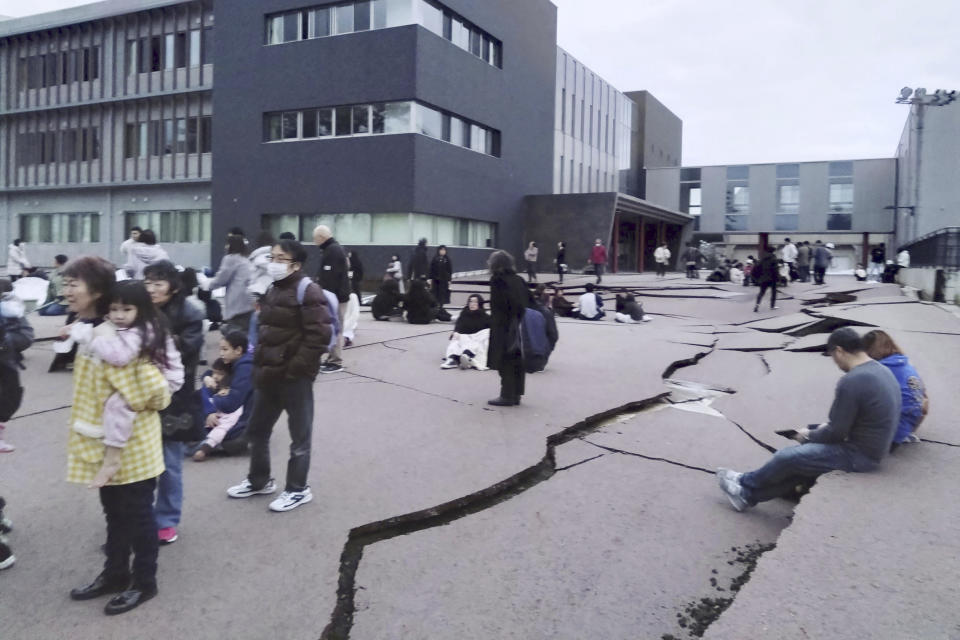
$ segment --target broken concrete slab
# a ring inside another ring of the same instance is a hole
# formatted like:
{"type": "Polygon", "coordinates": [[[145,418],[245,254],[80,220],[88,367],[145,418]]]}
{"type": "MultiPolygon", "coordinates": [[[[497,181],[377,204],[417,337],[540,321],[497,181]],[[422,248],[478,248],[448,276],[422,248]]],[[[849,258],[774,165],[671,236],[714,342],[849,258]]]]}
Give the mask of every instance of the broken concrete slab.
{"type": "MultiPolygon", "coordinates": [[[[731,607],[711,626],[704,637],[709,640],[735,640],[751,638],[858,640],[864,638],[953,638],[960,629],[960,610],[955,606],[960,596],[960,587],[952,577],[960,573],[960,545],[955,536],[944,534],[960,530],[960,510],[954,491],[960,480],[960,449],[922,444],[905,447],[886,460],[880,472],[865,474],[832,473],[821,478],[809,494],[802,499],[792,523],[779,538],[776,549],[762,556],[748,584],[743,588],[731,607]]],[[[766,505],[759,505],[751,514],[765,510],[766,505]]]]}
{"type": "Polygon", "coordinates": [[[719,336],[719,340],[717,344],[717,349],[724,350],[749,351],[758,351],[779,350],[791,342],[792,338],[780,334],[759,332],[749,333],[751,334],[728,334],[719,336]]]}
{"type": "Polygon", "coordinates": [[[692,598],[718,593],[709,581],[712,576],[725,588],[735,571],[726,562],[731,547],[749,542],[774,540],[787,521],[788,504],[775,504],[780,513],[764,512],[749,523],[730,509],[711,475],[624,455],[610,455],[565,471],[492,508],[443,526],[369,545],[357,576],[358,606],[352,638],[546,638],[567,639],[636,637],[651,638],[678,631],[676,613],[692,598]]]}
{"type": "Polygon", "coordinates": [[[960,334],[960,319],[936,306],[916,303],[909,305],[886,305],[881,308],[868,306],[854,309],[823,309],[817,311],[821,315],[863,324],[870,324],[895,330],[934,333],[960,334]]]}
{"type": "Polygon", "coordinates": [[[801,312],[775,316],[748,323],[742,326],[747,328],[763,332],[782,333],[813,322],[816,318],[810,314],[801,312]]]}
{"type": "Polygon", "coordinates": [[[738,390],[746,386],[757,384],[758,379],[765,374],[766,370],[758,353],[746,353],[735,351],[716,350],[708,356],[704,358],[695,366],[686,368],[676,372],[674,377],[683,380],[708,384],[719,387],[727,387],[738,390]]]}
{"type": "Polygon", "coordinates": [[[665,459],[711,471],[721,466],[738,469],[750,469],[759,467],[769,458],[770,453],[750,441],[746,435],[725,418],[682,410],[678,407],[672,407],[668,410],[640,416],[626,422],[606,427],[593,434],[584,437],[586,441],[601,446],[653,458],[665,459]]]}

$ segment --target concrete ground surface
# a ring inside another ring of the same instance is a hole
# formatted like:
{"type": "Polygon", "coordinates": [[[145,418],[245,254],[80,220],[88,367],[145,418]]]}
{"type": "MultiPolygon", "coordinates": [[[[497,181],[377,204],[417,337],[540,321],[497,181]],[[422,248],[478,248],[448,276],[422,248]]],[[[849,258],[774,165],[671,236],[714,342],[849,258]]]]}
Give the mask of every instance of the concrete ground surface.
{"type": "MultiPolygon", "coordinates": [[[[0,574],[0,638],[407,638],[688,638],[704,633],[711,638],[960,638],[955,583],[960,508],[952,497],[959,478],[954,371],[960,351],[960,318],[949,308],[908,299],[895,287],[834,276],[826,287],[794,283],[782,291],[778,310],[752,311],[756,289],[671,275],[663,280],[647,275],[606,275],[602,293],[612,311],[614,292],[632,290],[654,321],[635,325],[562,319],[559,344],[545,372],[529,376],[521,407],[492,408],[485,401],[498,393],[497,373],[439,369],[452,322],[419,326],[361,318],[354,347],[343,352],[347,372],[318,377],[311,474],[314,502],[287,514],[269,513],[266,498],[230,500],[223,491],[246,476],[246,457],[184,462],[185,503],[179,541],[159,552],[159,597],[131,612],[111,619],[102,614],[103,601],[72,602],[66,594],[98,573],[105,527],[96,492],[63,482],[71,374],[45,372],[53,355],[48,340],[28,350],[25,403],[6,434],[18,450],[0,457],[0,489],[16,528],[9,536],[18,564],[0,574]],[[876,474],[829,474],[798,504],[780,499],[741,513],[733,512],[711,474],[718,465],[744,470],[763,464],[772,449],[791,445],[772,431],[825,420],[839,370],[819,354],[832,327],[887,328],[915,364],[930,391],[931,412],[920,432],[930,441],[901,447],[876,474]]],[[[282,417],[271,446],[274,474],[283,479],[289,440],[282,417]]],[[[452,310],[485,286],[455,282],[452,310]]],[[[54,336],[62,320],[31,317],[40,338],[54,336]]],[[[591,278],[572,276],[564,283],[572,300],[591,278]]],[[[213,360],[217,335],[209,334],[207,356],[213,360]]]]}

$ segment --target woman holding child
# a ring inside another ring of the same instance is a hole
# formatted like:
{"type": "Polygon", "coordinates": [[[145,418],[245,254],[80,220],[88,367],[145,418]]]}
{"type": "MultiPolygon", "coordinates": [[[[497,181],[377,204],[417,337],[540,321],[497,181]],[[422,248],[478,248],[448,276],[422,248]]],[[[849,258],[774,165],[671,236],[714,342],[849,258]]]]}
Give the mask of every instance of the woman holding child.
{"type": "Polygon", "coordinates": [[[156,595],[158,540],[153,504],[157,478],[164,470],[159,411],[169,405],[172,384],[163,372],[182,372],[179,355],[167,339],[165,323],[152,313],[144,291],[131,289],[115,297],[115,272],[111,264],[98,257],[80,257],[68,264],[63,273],[65,281],[64,295],[71,311],[77,314],[77,320],[64,331],[79,344],[74,369],[74,386],[68,442],[68,481],[99,489],[107,526],[104,569],[89,585],[70,591],[73,600],[87,600],[106,595],[115,595],[104,608],[108,616],[129,611],[156,595]],[[115,366],[92,354],[98,340],[139,348],[135,358],[124,366],[115,366]],[[106,415],[108,402],[115,404],[119,394],[124,410],[106,415]],[[117,433],[105,434],[106,422],[113,422],[117,433]],[[103,322],[108,313],[114,322],[103,322]]]}

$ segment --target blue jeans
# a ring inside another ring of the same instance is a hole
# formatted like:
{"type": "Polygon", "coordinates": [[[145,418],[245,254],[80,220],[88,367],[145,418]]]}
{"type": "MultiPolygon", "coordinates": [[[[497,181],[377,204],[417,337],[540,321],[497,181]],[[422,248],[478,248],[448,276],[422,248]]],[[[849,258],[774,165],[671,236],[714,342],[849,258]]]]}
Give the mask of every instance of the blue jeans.
{"type": "Polygon", "coordinates": [[[846,444],[805,443],[801,445],[782,449],[775,453],[768,462],[759,469],[743,474],[740,480],[742,488],[742,496],[750,505],[783,496],[799,483],[831,471],[859,472],[872,471],[878,466],[876,462],[846,444]]]}
{"type": "Polygon", "coordinates": [[[68,311],[68,306],[55,302],[41,308],[36,312],[41,316],[56,316],[67,315],[68,311]]]}
{"type": "Polygon", "coordinates": [[[181,515],[183,494],[182,473],[182,466],[184,457],[185,443],[177,441],[163,441],[163,449],[165,470],[158,480],[158,485],[155,513],[157,529],[175,527],[179,524],[181,515]]]}

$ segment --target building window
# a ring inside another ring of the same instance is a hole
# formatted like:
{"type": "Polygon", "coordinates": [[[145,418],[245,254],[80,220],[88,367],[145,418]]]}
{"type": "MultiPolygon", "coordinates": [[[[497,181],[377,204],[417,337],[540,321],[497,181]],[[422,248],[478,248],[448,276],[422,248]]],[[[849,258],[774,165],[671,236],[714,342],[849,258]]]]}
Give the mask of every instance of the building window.
{"type": "Polygon", "coordinates": [[[485,154],[499,157],[501,152],[500,132],[449,113],[416,102],[394,102],[369,105],[357,105],[319,108],[300,111],[277,112],[264,114],[264,141],[269,143],[322,138],[333,135],[339,137],[411,133],[418,133],[485,154]]]}
{"type": "Polygon", "coordinates": [[[493,66],[502,68],[502,42],[432,0],[356,0],[332,6],[313,7],[299,10],[267,15],[265,19],[265,43],[270,46],[302,40],[339,35],[411,24],[419,24],[425,28],[493,66]]]}
{"type": "Polygon", "coordinates": [[[315,226],[322,224],[327,225],[342,243],[352,245],[372,244],[385,245],[413,245],[422,237],[426,237],[431,245],[444,244],[448,246],[483,248],[495,246],[496,224],[490,222],[416,213],[350,213],[346,214],[320,214],[304,215],[270,214],[262,216],[261,227],[276,235],[289,230],[301,237],[310,237],[315,226]]]}
{"type": "Polygon", "coordinates": [[[32,132],[17,134],[16,139],[15,161],[18,166],[27,166],[39,164],[96,160],[100,158],[100,148],[99,127],[81,127],[58,131],[32,132]]]}
{"type": "Polygon", "coordinates": [[[52,214],[20,214],[20,237],[23,241],[33,243],[96,243],[100,241],[100,213],[56,213],[52,214]]]}
{"type": "Polygon", "coordinates": [[[169,243],[186,243],[209,242],[211,237],[211,212],[207,210],[182,210],[178,211],[124,211],[126,229],[135,226],[153,230],[157,236],[158,242],[169,243]]]}
{"type": "Polygon", "coordinates": [[[830,162],[829,167],[829,210],[827,224],[828,230],[852,230],[852,217],[854,202],[853,162],[848,161],[830,162]]]}
{"type": "MultiPolygon", "coordinates": [[[[693,231],[700,231],[700,217],[702,213],[702,188],[699,179],[699,168],[696,171],[696,180],[692,181],[681,182],[680,189],[680,210],[693,216],[693,231]]],[[[689,177],[693,174],[686,174],[689,177]]]]}
{"type": "Polygon", "coordinates": [[[101,46],[93,46],[19,58],[17,66],[17,87],[21,91],[100,79],[101,57],[101,46]]]}
{"type": "Polygon", "coordinates": [[[747,229],[750,210],[749,177],[749,166],[729,166],[727,172],[725,231],[743,231],[747,229]]]}

